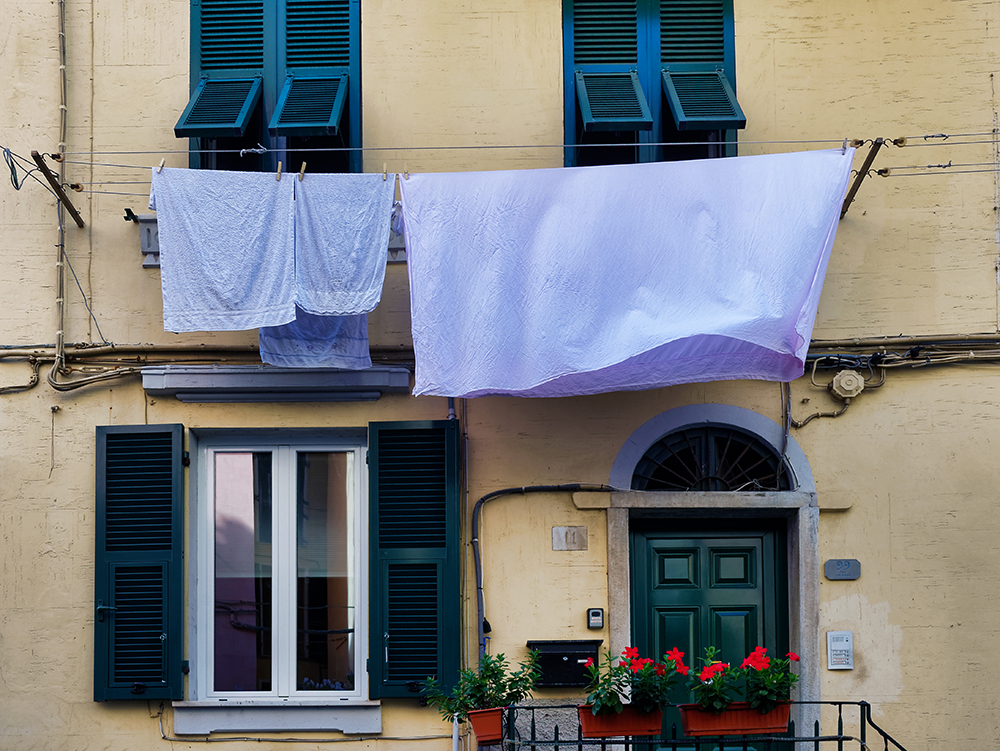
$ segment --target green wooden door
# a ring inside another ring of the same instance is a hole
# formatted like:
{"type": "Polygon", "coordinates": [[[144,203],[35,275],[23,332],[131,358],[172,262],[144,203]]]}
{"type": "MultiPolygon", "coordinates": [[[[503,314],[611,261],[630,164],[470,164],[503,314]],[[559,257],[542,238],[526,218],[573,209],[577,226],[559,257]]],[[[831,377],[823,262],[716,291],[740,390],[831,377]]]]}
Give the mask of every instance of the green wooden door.
{"type": "MultiPolygon", "coordinates": [[[[631,534],[632,620],[634,642],[643,656],[659,657],[675,646],[685,653],[685,662],[693,668],[698,667],[706,646],[717,646],[724,661],[737,666],[758,644],[767,647],[769,654],[785,654],[788,650],[787,608],[784,524],[751,520],[733,523],[647,523],[634,526],[631,534]]],[[[681,737],[679,714],[671,709],[665,715],[665,729],[669,738],[674,722],[681,737]]],[[[674,703],[690,701],[690,694],[680,682],[675,689],[674,703]]]]}

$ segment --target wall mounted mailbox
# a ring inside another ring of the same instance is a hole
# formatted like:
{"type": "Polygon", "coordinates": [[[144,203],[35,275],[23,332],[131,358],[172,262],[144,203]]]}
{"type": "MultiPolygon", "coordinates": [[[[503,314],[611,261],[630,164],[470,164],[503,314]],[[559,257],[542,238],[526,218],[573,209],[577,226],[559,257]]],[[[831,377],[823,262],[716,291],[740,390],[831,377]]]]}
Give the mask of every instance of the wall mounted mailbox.
{"type": "Polygon", "coordinates": [[[541,676],[535,685],[539,687],[583,687],[589,684],[589,675],[584,665],[588,659],[593,659],[595,663],[599,661],[599,648],[604,640],[555,640],[539,641],[527,641],[527,648],[538,651],[538,665],[541,670],[541,676]]]}

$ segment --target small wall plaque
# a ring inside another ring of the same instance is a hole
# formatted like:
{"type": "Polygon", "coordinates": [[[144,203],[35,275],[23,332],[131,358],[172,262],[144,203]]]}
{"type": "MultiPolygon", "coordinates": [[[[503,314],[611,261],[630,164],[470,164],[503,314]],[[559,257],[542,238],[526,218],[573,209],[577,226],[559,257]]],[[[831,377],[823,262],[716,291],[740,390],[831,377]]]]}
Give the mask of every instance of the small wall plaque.
{"type": "Polygon", "coordinates": [[[854,559],[831,559],[825,562],[824,570],[826,577],[831,580],[856,580],[860,577],[861,571],[860,561],[854,559]]]}

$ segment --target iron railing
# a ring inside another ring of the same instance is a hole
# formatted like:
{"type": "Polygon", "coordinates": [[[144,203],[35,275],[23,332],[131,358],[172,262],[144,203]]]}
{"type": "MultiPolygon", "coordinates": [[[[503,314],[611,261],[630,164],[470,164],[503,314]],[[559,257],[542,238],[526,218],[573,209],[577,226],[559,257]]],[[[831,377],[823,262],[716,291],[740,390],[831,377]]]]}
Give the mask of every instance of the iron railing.
{"type": "Polygon", "coordinates": [[[836,744],[836,749],[826,746],[827,751],[907,751],[902,745],[873,721],[871,705],[867,702],[802,701],[791,704],[802,706],[801,714],[812,717],[812,734],[798,734],[794,721],[790,722],[788,733],[782,735],[728,736],[685,738],[676,724],[662,728],[660,736],[583,739],[575,704],[543,704],[517,705],[506,708],[503,720],[503,742],[497,746],[505,751],[519,749],[534,751],[568,751],[590,749],[605,751],[626,751],[662,748],[680,751],[779,751],[795,748],[799,751],[821,751],[821,744],[836,744]],[[857,708],[857,718],[844,715],[853,708],[857,708]]]}

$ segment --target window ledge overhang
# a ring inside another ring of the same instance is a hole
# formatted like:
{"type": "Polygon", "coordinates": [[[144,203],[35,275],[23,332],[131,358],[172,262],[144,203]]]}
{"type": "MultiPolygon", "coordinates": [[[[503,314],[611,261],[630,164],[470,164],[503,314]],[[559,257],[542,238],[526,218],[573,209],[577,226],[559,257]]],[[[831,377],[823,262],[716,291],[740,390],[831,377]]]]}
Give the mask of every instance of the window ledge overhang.
{"type": "Polygon", "coordinates": [[[172,396],[183,402],[202,403],[297,402],[335,402],[374,401],[389,393],[410,393],[410,372],[406,368],[378,366],[362,370],[349,370],[314,368],[282,368],[265,365],[168,365],[142,367],[142,383],[147,395],[161,397],[172,396]]]}
{"type": "Polygon", "coordinates": [[[338,731],[349,734],[377,734],[382,732],[381,705],[378,701],[346,700],[342,702],[311,703],[263,702],[236,704],[207,701],[174,702],[174,732],[179,735],[201,735],[217,732],[295,732],[338,731]]]}

